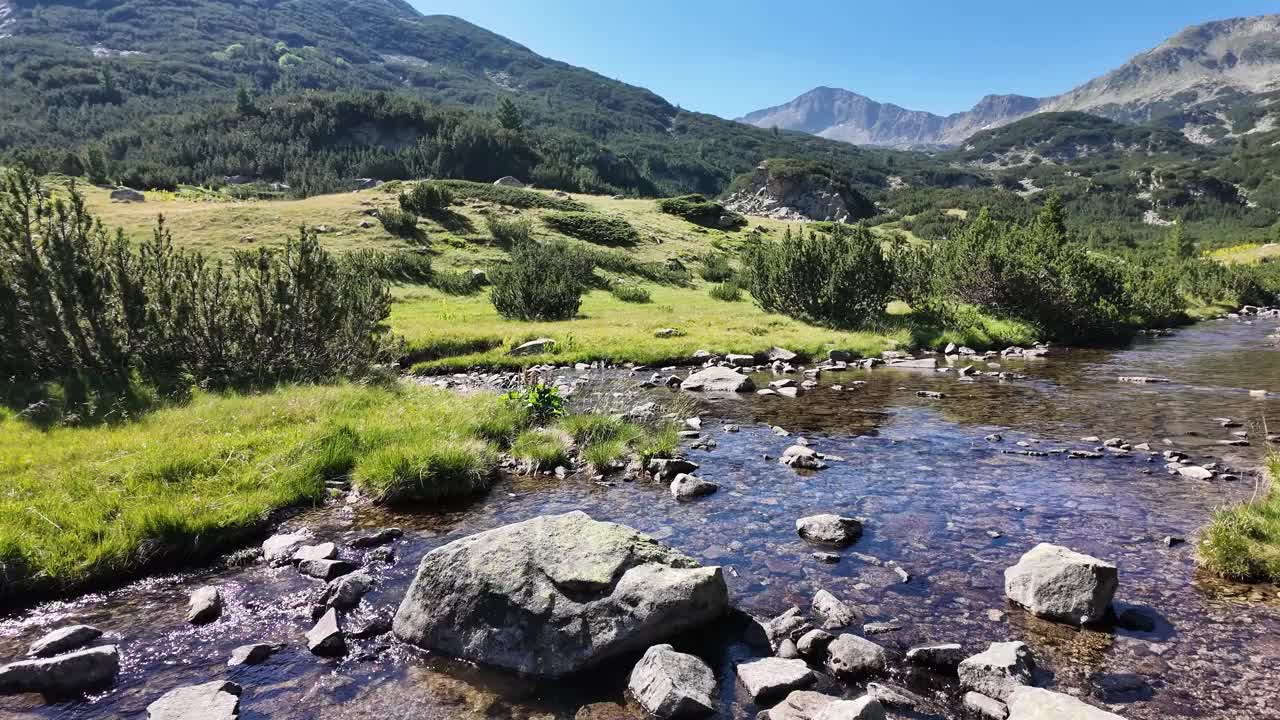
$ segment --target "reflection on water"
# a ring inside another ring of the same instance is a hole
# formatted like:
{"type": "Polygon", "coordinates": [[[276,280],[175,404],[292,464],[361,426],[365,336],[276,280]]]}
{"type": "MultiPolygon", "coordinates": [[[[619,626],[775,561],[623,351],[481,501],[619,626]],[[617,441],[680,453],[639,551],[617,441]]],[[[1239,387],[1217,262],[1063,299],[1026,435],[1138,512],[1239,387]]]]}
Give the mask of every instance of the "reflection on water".
{"type": "MultiPolygon", "coordinates": [[[[389,515],[374,509],[336,506],[294,519],[323,539],[350,539],[359,529],[397,524],[409,530],[374,591],[347,625],[351,628],[395,607],[423,553],[457,537],[535,515],[581,509],[598,519],[626,522],[708,563],[724,565],[736,606],[759,615],[773,615],[825,588],[859,608],[864,622],[894,621],[904,628],[875,639],[897,650],[925,641],[956,641],[975,651],[996,640],[1023,639],[1033,646],[1055,688],[1093,696],[1131,718],[1205,717],[1280,718],[1280,590],[1220,583],[1196,574],[1193,535],[1215,507],[1250,495],[1254,480],[1247,472],[1237,482],[1196,482],[1172,476],[1146,454],[1078,461],[1059,451],[1094,447],[1083,436],[1118,437],[1158,449],[1175,448],[1246,472],[1264,456],[1263,420],[1277,411],[1278,399],[1253,397],[1249,390],[1280,391],[1280,354],[1267,340],[1272,324],[1209,323],[1120,351],[1061,350],[1044,359],[1000,362],[1026,380],[960,379],[954,373],[879,370],[825,374],[820,387],[796,400],[777,397],[703,398],[701,410],[718,449],[691,453],[722,491],[700,502],[676,505],[663,487],[646,484],[593,485],[585,481],[508,480],[471,505],[442,513],[389,515]],[[1116,561],[1122,574],[1118,602],[1143,609],[1158,622],[1150,633],[1080,631],[1032,619],[1003,601],[1003,569],[1041,540],[1116,561]],[[866,536],[835,566],[818,562],[793,530],[796,517],[826,511],[868,517],[866,536]],[[798,474],[773,461],[793,439],[775,435],[772,425],[808,438],[819,451],[845,458],[819,473],[798,474]],[[1116,381],[1122,375],[1163,376],[1169,385],[1128,385],[1116,381]],[[1250,447],[1218,444],[1248,431],[1250,447]],[[1168,548],[1165,536],[1186,536],[1193,542],[1168,548]],[[921,389],[942,391],[943,401],[918,398],[921,389]],[[1241,429],[1220,427],[1223,416],[1244,423],[1241,429]],[[911,573],[905,584],[887,560],[911,573]],[[720,431],[729,422],[743,426],[740,434],[720,431]]],[[[318,587],[291,570],[255,567],[152,579],[115,592],[47,606],[0,621],[0,658],[17,657],[42,630],[75,621],[96,625],[118,636],[126,661],[116,689],[86,701],[48,705],[33,697],[0,698],[0,716],[53,718],[142,717],[147,704],[174,686],[229,677],[244,686],[243,718],[574,718],[632,717],[621,706],[627,660],[570,683],[538,683],[411,651],[385,638],[355,641],[348,659],[318,660],[300,643],[318,587]],[[186,593],[209,581],[223,585],[229,611],[214,625],[193,629],[182,621],[186,593]],[[264,666],[227,672],[225,659],[236,645],[261,641],[289,644],[264,666]]],[[[723,717],[752,717],[756,709],[736,691],[731,667],[752,653],[731,623],[681,641],[718,669],[723,717]]],[[[899,677],[898,681],[926,690],[929,678],[899,677]]]]}

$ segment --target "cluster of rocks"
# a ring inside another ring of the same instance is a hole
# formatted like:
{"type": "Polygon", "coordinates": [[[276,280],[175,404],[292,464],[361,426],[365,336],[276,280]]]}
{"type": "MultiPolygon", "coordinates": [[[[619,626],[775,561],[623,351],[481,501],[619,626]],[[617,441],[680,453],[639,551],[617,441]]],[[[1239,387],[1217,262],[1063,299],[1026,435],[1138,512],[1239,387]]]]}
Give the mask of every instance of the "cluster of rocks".
{"type": "MultiPolygon", "coordinates": [[[[774,655],[738,663],[737,678],[758,705],[778,704],[758,716],[757,720],[815,720],[819,718],[883,718],[886,707],[910,713],[950,716],[935,699],[880,681],[867,683],[867,694],[855,701],[856,708],[832,696],[813,691],[821,675],[836,680],[859,683],[888,676],[895,665],[918,668],[941,677],[952,676],[962,692],[965,711],[973,716],[998,720],[1043,720],[1108,719],[1118,717],[1067,695],[1033,687],[1037,678],[1034,654],[1022,641],[996,642],[980,653],[968,655],[960,643],[918,645],[901,655],[867,638],[887,629],[901,627],[891,623],[864,623],[859,634],[849,631],[858,621],[857,610],[823,589],[814,595],[809,616],[796,607],[759,625],[774,655]]],[[[1076,625],[1100,623],[1108,617],[1117,583],[1117,570],[1112,564],[1057,546],[1042,543],[1004,572],[1007,598],[1041,618],[1076,625]]]]}
{"type": "MultiPolygon", "coordinates": [[[[355,609],[376,583],[375,576],[355,563],[356,551],[361,551],[364,564],[388,564],[395,559],[391,543],[402,536],[400,529],[388,528],[354,538],[349,544],[353,559],[342,559],[334,542],[308,544],[308,535],[297,533],[276,535],[263,542],[260,554],[267,563],[277,566],[292,566],[301,574],[324,582],[311,611],[317,622],[304,636],[309,651],[321,656],[335,656],[347,653],[346,633],[342,623],[342,615],[355,609]]],[[[92,646],[105,636],[99,629],[84,625],[73,625],[50,632],[31,646],[28,659],[0,667],[0,693],[40,693],[54,697],[75,696],[112,687],[119,673],[121,660],[119,646],[112,644],[92,646]]],[[[148,720],[170,720],[198,717],[202,720],[231,720],[238,717],[241,687],[233,682],[219,680],[204,684],[181,687],[167,693],[148,706],[148,720]]],[[[208,625],[221,619],[228,603],[222,588],[216,586],[202,586],[189,594],[184,619],[192,625],[208,625]]],[[[235,648],[227,662],[228,669],[261,664],[285,646],[277,643],[255,643],[235,648]]],[[[390,622],[376,619],[350,633],[356,638],[366,638],[390,632],[390,622]]]]}

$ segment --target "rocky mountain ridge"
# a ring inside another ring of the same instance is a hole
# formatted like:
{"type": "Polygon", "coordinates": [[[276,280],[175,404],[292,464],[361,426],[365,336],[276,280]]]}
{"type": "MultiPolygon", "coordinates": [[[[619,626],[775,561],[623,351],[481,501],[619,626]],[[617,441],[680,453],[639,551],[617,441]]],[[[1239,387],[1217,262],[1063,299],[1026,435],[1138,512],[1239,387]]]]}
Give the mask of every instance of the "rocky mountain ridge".
{"type": "Polygon", "coordinates": [[[757,126],[803,131],[826,138],[864,145],[900,148],[919,148],[962,145],[970,136],[1040,112],[1083,111],[1126,123],[1153,123],[1182,130],[1192,141],[1204,143],[1271,127],[1277,106],[1271,94],[1280,91],[1280,14],[1213,21],[1187,29],[1153,49],[1138,55],[1121,67],[1060,95],[1044,98],[1015,95],[988,95],[968,111],[943,116],[878,102],[847,90],[819,86],[786,104],[750,113],[739,120],[757,126]]]}

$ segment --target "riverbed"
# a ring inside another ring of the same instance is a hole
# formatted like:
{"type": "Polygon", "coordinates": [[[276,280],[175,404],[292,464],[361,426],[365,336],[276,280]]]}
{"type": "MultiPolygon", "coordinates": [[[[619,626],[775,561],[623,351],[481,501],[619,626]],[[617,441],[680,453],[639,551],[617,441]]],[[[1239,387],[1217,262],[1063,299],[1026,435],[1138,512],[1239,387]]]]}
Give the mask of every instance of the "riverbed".
{"type": "MultiPolygon", "coordinates": [[[[717,447],[687,452],[720,492],[694,502],[677,503],[661,484],[507,477],[485,496],[442,512],[396,513],[341,499],[285,523],[339,544],[373,528],[401,527],[394,562],[369,565],[379,584],[347,623],[353,627],[393,613],[424,553],[458,537],[537,515],[583,510],[594,518],[629,524],[708,564],[723,565],[734,605],[747,613],[769,618],[794,605],[807,610],[814,592],[824,588],[858,608],[861,622],[902,626],[872,639],[898,651],[923,642],[958,642],[976,653],[993,641],[1020,639],[1032,646],[1048,687],[1089,698],[1128,718],[1280,718],[1280,587],[1234,585],[1206,576],[1195,567],[1195,534],[1216,507],[1253,495],[1265,450],[1266,420],[1280,416],[1280,360],[1274,320],[1205,322],[1163,338],[1142,338],[1122,350],[1054,349],[1044,358],[992,359],[1010,378],[887,368],[824,373],[818,387],[794,399],[777,396],[698,397],[704,433],[717,447]],[[1079,630],[1036,620],[1003,600],[1003,570],[1040,541],[1062,545],[1117,563],[1121,577],[1116,603],[1154,618],[1155,630],[1079,630]],[[824,511],[866,517],[866,535],[834,564],[822,563],[795,533],[795,519],[824,511]],[[1110,438],[1186,453],[1195,463],[1219,463],[1219,477],[1205,482],[1170,474],[1163,458],[1140,451],[1072,459],[1069,450],[1093,450],[1110,438]],[[801,436],[820,452],[840,457],[818,472],[795,472],[775,460],[801,436]],[[1122,384],[1121,376],[1166,377],[1167,384],[1122,384]],[[940,400],[918,396],[921,390],[944,394],[940,400]]],[[[39,606],[0,620],[0,659],[16,659],[43,632],[72,622],[96,625],[122,648],[122,672],[111,692],[50,705],[36,695],[0,698],[2,718],[141,718],[150,702],[174,687],[226,678],[244,686],[241,718],[639,718],[623,705],[627,660],[571,682],[534,682],[407,649],[385,635],[351,642],[351,653],[339,661],[316,658],[302,641],[320,585],[292,570],[252,562],[153,578],[112,591],[39,606]],[[222,586],[228,608],[217,623],[197,628],[183,622],[188,593],[206,583],[222,586]],[[286,646],[264,665],[227,670],[231,649],[252,642],[278,642],[286,646]]],[[[720,718],[753,718],[757,709],[733,679],[734,663],[758,654],[728,622],[676,642],[709,660],[719,679],[720,718]]],[[[914,676],[890,678],[954,708],[955,688],[914,676]]],[[[855,695],[859,689],[828,685],[823,689],[855,695]]]]}

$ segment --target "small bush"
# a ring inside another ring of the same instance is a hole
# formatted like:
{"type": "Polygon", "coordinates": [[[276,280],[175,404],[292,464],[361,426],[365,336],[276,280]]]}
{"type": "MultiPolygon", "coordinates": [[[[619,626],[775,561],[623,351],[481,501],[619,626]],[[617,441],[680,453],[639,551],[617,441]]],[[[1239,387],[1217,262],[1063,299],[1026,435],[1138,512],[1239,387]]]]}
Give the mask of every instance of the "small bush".
{"type": "Polygon", "coordinates": [[[714,299],[726,302],[738,302],[742,300],[742,293],[741,288],[737,281],[729,281],[713,285],[707,293],[714,299]]]}
{"type": "Polygon", "coordinates": [[[689,273],[682,267],[659,262],[647,262],[639,260],[633,255],[625,251],[605,248],[584,247],[580,250],[586,254],[592,264],[601,269],[613,273],[636,276],[655,282],[669,285],[684,286],[688,284],[690,279],[689,273]]]}
{"type": "Polygon", "coordinates": [[[377,217],[386,231],[394,236],[404,238],[412,238],[418,235],[418,216],[412,212],[397,208],[385,208],[378,211],[377,217]]]}
{"type": "Polygon", "coordinates": [[[588,209],[584,203],[568,198],[559,198],[552,195],[525,189],[459,180],[438,180],[436,184],[450,191],[454,197],[484,201],[509,207],[524,209],[543,209],[567,211],[584,211],[588,209]]]}
{"type": "Polygon", "coordinates": [[[398,198],[399,206],[404,211],[427,216],[436,214],[449,207],[453,201],[452,196],[448,189],[436,182],[420,182],[406,193],[401,193],[398,198]]]}
{"type": "Polygon", "coordinates": [[[884,313],[894,281],[892,264],[882,250],[880,241],[864,227],[857,226],[847,229],[838,226],[831,235],[800,232],[799,237],[792,238],[789,231],[781,241],[763,241],[748,248],[744,261],[747,272],[748,290],[763,309],[817,324],[834,327],[854,327],[880,317],[884,313]]]}
{"type": "Polygon", "coordinates": [[[429,284],[432,280],[433,276],[432,262],[428,256],[415,252],[404,251],[396,252],[385,252],[366,248],[348,252],[342,259],[345,265],[354,273],[373,276],[394,282],[429,284]]]}
{"type": "Polygon", "coordinates": [[[726,229],[739,228],[747,224],[746,218],[739,214],[728,211],[719,203],[714,202],[699,194],[692,194],[683,196],[662,199],[658,201],[659,210],[664,213],[673,215],[700,226],[726,229]]]}
{"type": "Polygon", "coordinates": [[[475,275],[469,271],[436,270],[431,280],[430,286],[449,295],[464,296],[471,295],[479,291],[481,287],[475,275]]]}
{"type": "Polygon", "coordinates": [[[519,244],[512,249],[510,263],[491,272],[491,300],[499,314],[506,318],[530,321],[568,320],[577,314],[583,295],[592,279],[593,266],[590,259],[564,242],[555,242],[543,244],[531,241],[519,244]]]}
{"type": "Polygon", "coordinates": [[[615,282],[611,288],[611,294],[620,301],[629,303],[644,304],[650,303],[652,299],[648,290],[639,285],[621,283],[615,282]]]}
{"type": "Polygon", "coordinates": [[[704,280],[711,282],[722,282],[734,278],[735,272],[726,253],[712,253],[702,258],[699,274],[704,280]]]}
{"type": "Polygon", "coordinates": [[[545,216],[542,221],[552,229],[565,235],[594,244],[610,246],[627,246],[637,244],[641,238],[638,233],[625,219],[589,212],[559,212],[545,216]]]}
{"type": "Polygon", "coordinates": [[[532,222],[522,217],[505,218],[493,213],[489,213],[484,217],[491,236],[497,244],[503,247],[511,247],[517,244],[532,241],[532,222]]]}

